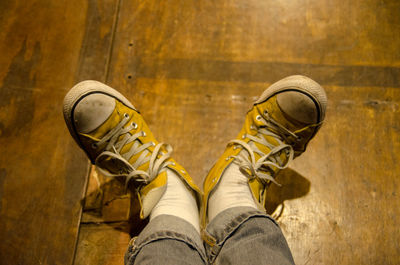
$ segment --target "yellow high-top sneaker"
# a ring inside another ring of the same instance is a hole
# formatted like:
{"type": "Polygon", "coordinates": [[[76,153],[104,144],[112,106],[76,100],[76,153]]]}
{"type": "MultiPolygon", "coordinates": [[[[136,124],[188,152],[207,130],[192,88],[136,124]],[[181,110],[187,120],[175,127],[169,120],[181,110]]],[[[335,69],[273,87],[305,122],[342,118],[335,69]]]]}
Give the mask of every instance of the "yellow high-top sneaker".
{"type": "Polygon", "coordinates": [[[276,183],[275,177],[279,170],[286,168],[292,159],[304,152],[309,141],[313,138],[323,122],[325,114],[327,101],[324,89],[314,81],[304,76],[289,76],[275,83],[265,90],[261,96],[254,104],[251,110],[247,113],[244,125],[236,139],[229,142],[225,151],[210,171],[204,182],[204,195],[201,213],[201,225],[203,229],[209,221],[208,214],[210,196],[217,189],[221,179],[229,176],[223,174],[233,162],[237,165],[241,174],[247,178],[247,182],[250,188],[254,203],[260,210],[265,211],[266,190],[271,182],[276,183]]]}
{"type": "Polygon", "coordinates": [[[172,170],[186,185],[193,192],[199,206],[201,198],[201,192],[185,169],[170,157],[172,150],[171,146],[166,144],[157,142],[141,115],[129,101],[117,91],[106,85],[96,81],[87,80],[79,83],[70,90],[64,99],[63,111],[66,124],[71,134],[77,143],[85,152],[90,160],[104,175],[114,177],[120,176],[125,177],[126,186],[133,184],[135,190],[138,194],[139,201],[141,205],[140,218],[146,218],[165,192],[167,181],[167,170],[172,170]]]}

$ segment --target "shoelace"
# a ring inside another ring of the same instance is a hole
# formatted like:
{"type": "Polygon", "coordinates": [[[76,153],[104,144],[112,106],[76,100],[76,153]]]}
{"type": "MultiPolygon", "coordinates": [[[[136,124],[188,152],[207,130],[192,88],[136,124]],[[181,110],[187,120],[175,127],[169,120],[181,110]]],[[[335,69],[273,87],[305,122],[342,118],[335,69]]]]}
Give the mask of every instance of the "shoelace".
{"type": "Polygon", "coordinates": [[[137,141],[139,137],[147,136],[144,131],[140,131],[132,135],[129,132],[133,129],[137,129],[137,124],[133,122],[125,128],[123,127],[129,122],[130,116],[125,113],[124,117],[118,125],[111,130],[93,146],[95,147],[100,146],[107,142],[108,142],[103,152],[96,158],[95,163],[102,174],[109,177],[126,176],[125,185],[126,188],[132,177],[137,183],[147,184],[157,177],[158,174],[167,166],[174,163],[168,160],[172,151],[172,147],[170,145],[163,143],[156,144],[152,142],[141,144],[137,141]],[[102,169],[102,163],[109,158],[119,160],[126,166],[117,174],[111,173],[102,169]],[[132,142],[134,142],[129,151],[123,154],[120,153],[123,147],[132,142]],[[141,154],[134,164],[130,165],[129,161],[131,157],[140,153],[141,154]],[[149,167],[148,171],[138,170],[139,167],[149,161],[149,167]],[[150,157],[148,155],[150,151],[146,149],[151,146],[156,146],[150,157]],[[167,152],[165,153],[161,150],[164,145],[167,152]],[[125,135],[121,140],[117,140],[123,135],[125,135]]]}
{"type": "MultiPolygon", "coordinates": [[[[246,134],[242,136],[243,139],[247,138],[251,140],[249,144],[241,140],[236,139],[229,142],[229,144],[236,144],[241,146],[248,154],[241,152],[236,156],[232,157],[239,166],[240,171],[248,178],[252,179],[256,178],[265,184],[270,181],[280,186],[282,186],[274,179],[273,174],[266,174],[261,171],[265,172],[269,165],[281,169],[285,169],[293,159],[294,153],[292,146],[284,143],[283,140],[287,139],[286,135],[291,136],[297,140],[302,139],[293,132],[292,132],[271,118],[266,110],[264,113],[265,117],[259,115],[255,118],[262,123],[263,127],[258,129],[258,136],[246,134]],[[271,151],[266,154],[261,151],[251,142],[258,143],[269,148],[271,151]],[[279,144],[275,145],[268,142],[262,135],[274,137],[279,144]],[[279,156],[284,151],[289,158],[284,163],[279,156]],[[256,162],[255,153],[259,154],[260,157],[256,162]],[[279,132],[279,134],[272,132],[274,131],[279,132]],[[273,130],[273,131],[266,129],[268,128],[273,130]]],[[[308,126],[295,132],[300,132],[310,127],[308,126]]],[[[233,149],[237,149],[236,145],[233,149]]],[[[252,129],[256,129],[253,126],[252,129]]]]}

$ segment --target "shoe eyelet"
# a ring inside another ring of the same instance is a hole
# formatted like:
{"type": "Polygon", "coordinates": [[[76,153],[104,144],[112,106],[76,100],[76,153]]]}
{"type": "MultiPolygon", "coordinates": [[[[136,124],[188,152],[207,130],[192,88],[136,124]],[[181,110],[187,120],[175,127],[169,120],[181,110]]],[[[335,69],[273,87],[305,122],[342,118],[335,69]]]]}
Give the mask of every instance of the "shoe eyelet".
{"type": "Polygon", "coordinates": [[[264,110],[263,114],[264,112],[264,115],[268,115],[269,114],[267,110],[264,110]]]}
{"type": "Polygon", "coordinates": [[[137,129],[138,125],[134,122],[131,123],[131,124],[133,127],[133,129],[137,129]]]}
{"type": "Polygon", "coordinates": [[[180,169],[181,173],[185,174],[187,173],[183,170],[181,170],[180,169]]]}
{"type": "Polygon", "coordinates": [[[174,162],[173,161],[171,165],[175,166],[177,164],[174,162]]]}
{"type": "Polygon", "coordinates": [[[146,135],[146,134],[143,130],[142,132],[142,137],[145,137],[146,135]]]}
{"type": "Polygon", "coordinates": [[[256,120],[260,121],[262,117],[259,115],[257,115],[256,118],[256,120]]]}
{"type": "Polygon", "coordinates": [[[153,142],[151,142],[152,146],[153,146],[157,145],[153,142]]]}
{"type": "Polygon", "coordinates": [[[129,118],[129,114],[128,113],[124,113],[124,116],[127,120],[129,118]]]}
{"type": "Polygon", "coordinates": [[[234,145],[233,150],[235,150],[239,147],[235,146],[234,145]]]}
{"type": "Polygon", "coordinates": [[[98,147],[97,143],[92,143],[91,147],[94,149],[97,149],[98,147]]]}
{"type": "Polygon", "coordinates": [[[242,135],[242,139],[245,139],[246,137],[246,135],[242,135]]]}
{"type": "Polygon", "coordinates": [[[295,140],[299,142],[303,140],[304,139],[300,136],[297,136],[299,137],[295,140]]]}

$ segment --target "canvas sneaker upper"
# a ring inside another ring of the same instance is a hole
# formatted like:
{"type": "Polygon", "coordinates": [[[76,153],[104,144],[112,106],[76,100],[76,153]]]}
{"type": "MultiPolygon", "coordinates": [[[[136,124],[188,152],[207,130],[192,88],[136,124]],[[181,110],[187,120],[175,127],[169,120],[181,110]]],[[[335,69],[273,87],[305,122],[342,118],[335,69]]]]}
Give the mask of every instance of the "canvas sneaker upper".
{"type": "Polygon", "coordinates": [[[79,83],[70,90],[64,100],[64,118],[71,134],[80,147],[84,150],[91,162],[97,166],[98,170],[106,176],[124,178],[126,187],[131,187],[137,192],[141,206],[140,218],[144,218],[148,216],[165,191],[167,182],[167,169],[174,171],[194,193],[200,203],[200,191],[184,168],[171,157],[172,147],[167,144],[158,142],[153,135],[142,116],[128,100],[117,91],[99,82],[90,80],[79,83]]]}
{"type": "Polygon", "coordinates": [[[324,119],[327,100],[324,89],[317,83],[309,78],[302,76],[290,76],[275,83],[265,90],[261,96],[247,113],[244,124],[236,139],[229,142],[223,154],[209,172],[204,181],[204,195],[202,207],[202,223],[203,229],[208,221],[207,213],[209,197],[220,181],[222,175],[231,163],[236,163],[243,175],[247,177],[251,192],[259,209],[265,211],[266,190],[270,183],[275,183],[279,185],[275,179],[277,173],[288,166],[291,160],[298,156],[306,150],[307,145],[319,129],[324,119]]]}

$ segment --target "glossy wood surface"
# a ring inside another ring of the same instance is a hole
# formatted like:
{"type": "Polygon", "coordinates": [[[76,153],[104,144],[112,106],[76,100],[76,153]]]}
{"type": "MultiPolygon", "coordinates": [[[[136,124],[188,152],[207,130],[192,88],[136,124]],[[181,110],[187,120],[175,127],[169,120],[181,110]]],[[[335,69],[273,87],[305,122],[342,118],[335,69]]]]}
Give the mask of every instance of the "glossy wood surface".
{"type": "Polygon", "coordinates": [[[283,187],[271,186],[267,211],[276,215],[293,253],[296,264],[400,264],[400,184],[398,159],[400,152],[400,52],[400,2],[393,0],[358,0],[238,1],[234,0],[212,1],[143,1],[121,0],[61,1],[40,1],[20,2],[0,2],[0,128],[1,132],[0,179],[0,260],[11,260],[7,264],[71,264],[75,255],[75,264],[121,264],[129,240],[131,199],[119,184],[104,178],[91,169],[87,183],[87,160],[69,136],[61,116],[61,100],[70,86],[83,79],[96,79],[107,83],[125,94],[141,112],[159,141],[170,143],[174,148],[174,158],[183,164],[199,185],[228,142],[235,136],[241,127],[246,111],[267,86],[290,74],[305,74],[325,86],[329,100],[325,124],[303,155],[278,177],[283,187]]]}
{"type": "Polygon", "coordinates": [[[80,152],[68,133],[62,117],[62,101],[66,92],[75,82],[75,74],[78,66],[85,26],[87,6],[83,1],[0,1],[0,144],[1,148],[0,163],[0,264],[72,264],[81,210],[80,200],[83,195],[87,163],[84,155],[80,152]]]}

